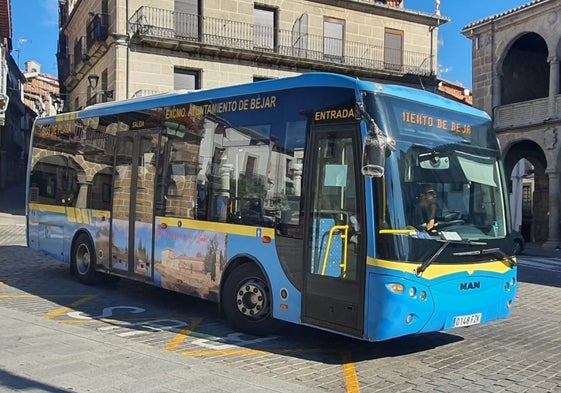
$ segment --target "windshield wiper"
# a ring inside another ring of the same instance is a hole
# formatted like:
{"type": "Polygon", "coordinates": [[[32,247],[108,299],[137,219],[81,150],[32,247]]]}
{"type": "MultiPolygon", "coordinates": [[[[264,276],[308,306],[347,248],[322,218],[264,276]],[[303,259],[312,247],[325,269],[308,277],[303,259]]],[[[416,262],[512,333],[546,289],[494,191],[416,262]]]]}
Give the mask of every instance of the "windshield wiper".
{"type": "MultiPolygon", "coordinates": [[[[422,263],[417,269],[416,273],[419,277],[440,255],[449,244],[461,244],[479,246],[488,244],[486,242],[466,240],[459,241],[453,240],[435,240],[443,243],[433,255],[422,263]]],[[[517,263],[516,259],[507,255],[499,248],[492,248],[488,249],[456,252],[451,255],[458,256],[481,255],[491,254],[495,255],[510,262],[509,267],[513,268],[517,263]]]]}
{"type": "MultiPolygon", "coordinates": [[[[509,256],[505,253],[499,248],[491,248],[489,249],[478,250],[459,252],[453,253],[454,256],[478,255],[493,254],[503,259],[507,259],[510,263],[511,269],[517,262],[513,257],[509,256]]],[[[482,242],[473,242],[470,244],[479,245],[485,245],[488,243],[482,242]]]]}
{"type": "Polygon", "coordinates": [[[503,259],[508,259],[510,263],[510,268],[514,267],[517,263],[516,259],[510,256],[509,256],[505,253],[499,248],[493,248],[491,249],[487,249],[481,250],[481,254],[492,254],[497,255],[503,259]]]}
{"type": "Polygon", "coordinates": [[[439,242],[444,242],[431,257],[427,259],[417,268],[416,272],[417,276],[420,276],[432,263],[444,250],[452,241],[448,240],[436,240],[439,242]]]}

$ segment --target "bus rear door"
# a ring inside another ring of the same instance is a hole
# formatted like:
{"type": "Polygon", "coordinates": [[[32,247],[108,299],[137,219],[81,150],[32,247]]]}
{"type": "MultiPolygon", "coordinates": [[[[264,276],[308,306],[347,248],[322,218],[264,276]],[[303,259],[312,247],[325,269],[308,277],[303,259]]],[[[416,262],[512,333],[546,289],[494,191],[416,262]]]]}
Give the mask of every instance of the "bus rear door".
{"type": "Polygon", "coordinates": [[[361,194],[362,184],[359,177],[360,146],[358,126],[335,124],[326,126],[317,126],[312,129],[312,138],[309,153],[312,157],[307,157],[308,179],[306,183],[311,185],[310,199],[306,202],[309,213],[305,215],[305,237],[307,242],[304,273],[302,320],[307,323],[361,337],[363,332],[364,286],[364,273],[363,252],[360,243],[360,224],[364,209],[361,194]]]}
{"type": "Polygon", "coordinates": [[[145,132],[121,132],[117,134],[113,196],[111,237],[112,241],[111,254],[111,269],[122,275],[135,276],[140,279],[152,280],[154,271],[152,257],[154,214],[154,202],[155,184],[157,165],[159,133],[152,129],[145,132]]]}

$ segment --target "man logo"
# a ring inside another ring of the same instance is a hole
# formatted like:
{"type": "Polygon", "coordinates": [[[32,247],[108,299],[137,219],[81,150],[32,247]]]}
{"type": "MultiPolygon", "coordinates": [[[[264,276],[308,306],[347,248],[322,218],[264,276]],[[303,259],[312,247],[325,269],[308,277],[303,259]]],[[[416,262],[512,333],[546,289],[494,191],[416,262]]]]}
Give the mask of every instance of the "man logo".
{"type": "Polygon", "coordinates": [[[477,282],[461,283],[460,286],[460,290],[466,290],[475,289],[479,289],[480,287],[480,283],[478,280],[477,282]]]}

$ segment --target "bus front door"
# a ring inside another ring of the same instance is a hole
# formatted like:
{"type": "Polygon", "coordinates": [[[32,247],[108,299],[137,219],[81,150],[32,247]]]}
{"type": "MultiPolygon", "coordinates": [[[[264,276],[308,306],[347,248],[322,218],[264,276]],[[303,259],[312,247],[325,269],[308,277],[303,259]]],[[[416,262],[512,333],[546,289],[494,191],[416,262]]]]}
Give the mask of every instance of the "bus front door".
{"type": "Polygon", "coordinates": [[[363,332],[364,286],[364,267],[359,235],[364,208],[361,196],[363,187],[359,177],[360,144],[358,127],[338,126],[316,127],[312,129],[312,144],[309,151],[312,157],[306,157],[309,172],[307,184],[311,185],[310,199],[306,203],[311,214],[306,214],[306,239],[310,247],[306,247],[302,320],[307,323],[361,337],[363,332]]]}
{"type": "Polygon", "coordinates": [[[139,133],[122,132],[117,134],[113,195],[113,202],[111,236],[112,241],[111,254],[111,269],[122,275],[133,276],[150,282],[153,278],[152,247],[153,241],[155,179],[156,175],[156,162],[158,151],[158,133],[151,132],[139,133]]]}

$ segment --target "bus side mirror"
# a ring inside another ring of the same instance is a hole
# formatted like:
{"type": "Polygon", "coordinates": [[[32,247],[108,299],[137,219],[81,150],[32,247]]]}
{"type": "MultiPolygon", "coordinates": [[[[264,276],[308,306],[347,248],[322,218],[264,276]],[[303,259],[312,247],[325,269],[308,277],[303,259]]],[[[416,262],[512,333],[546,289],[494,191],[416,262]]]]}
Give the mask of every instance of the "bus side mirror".
{"type": "Polygon", "coordinates": [[[361,171],[364,176],[376,178],[381,178],[384,174],[384,169],[385,159],[390,150],[388,149],[386,137],[380,133],[373,133],[371,132],[366,136],[363,148],[361,171]]]}

